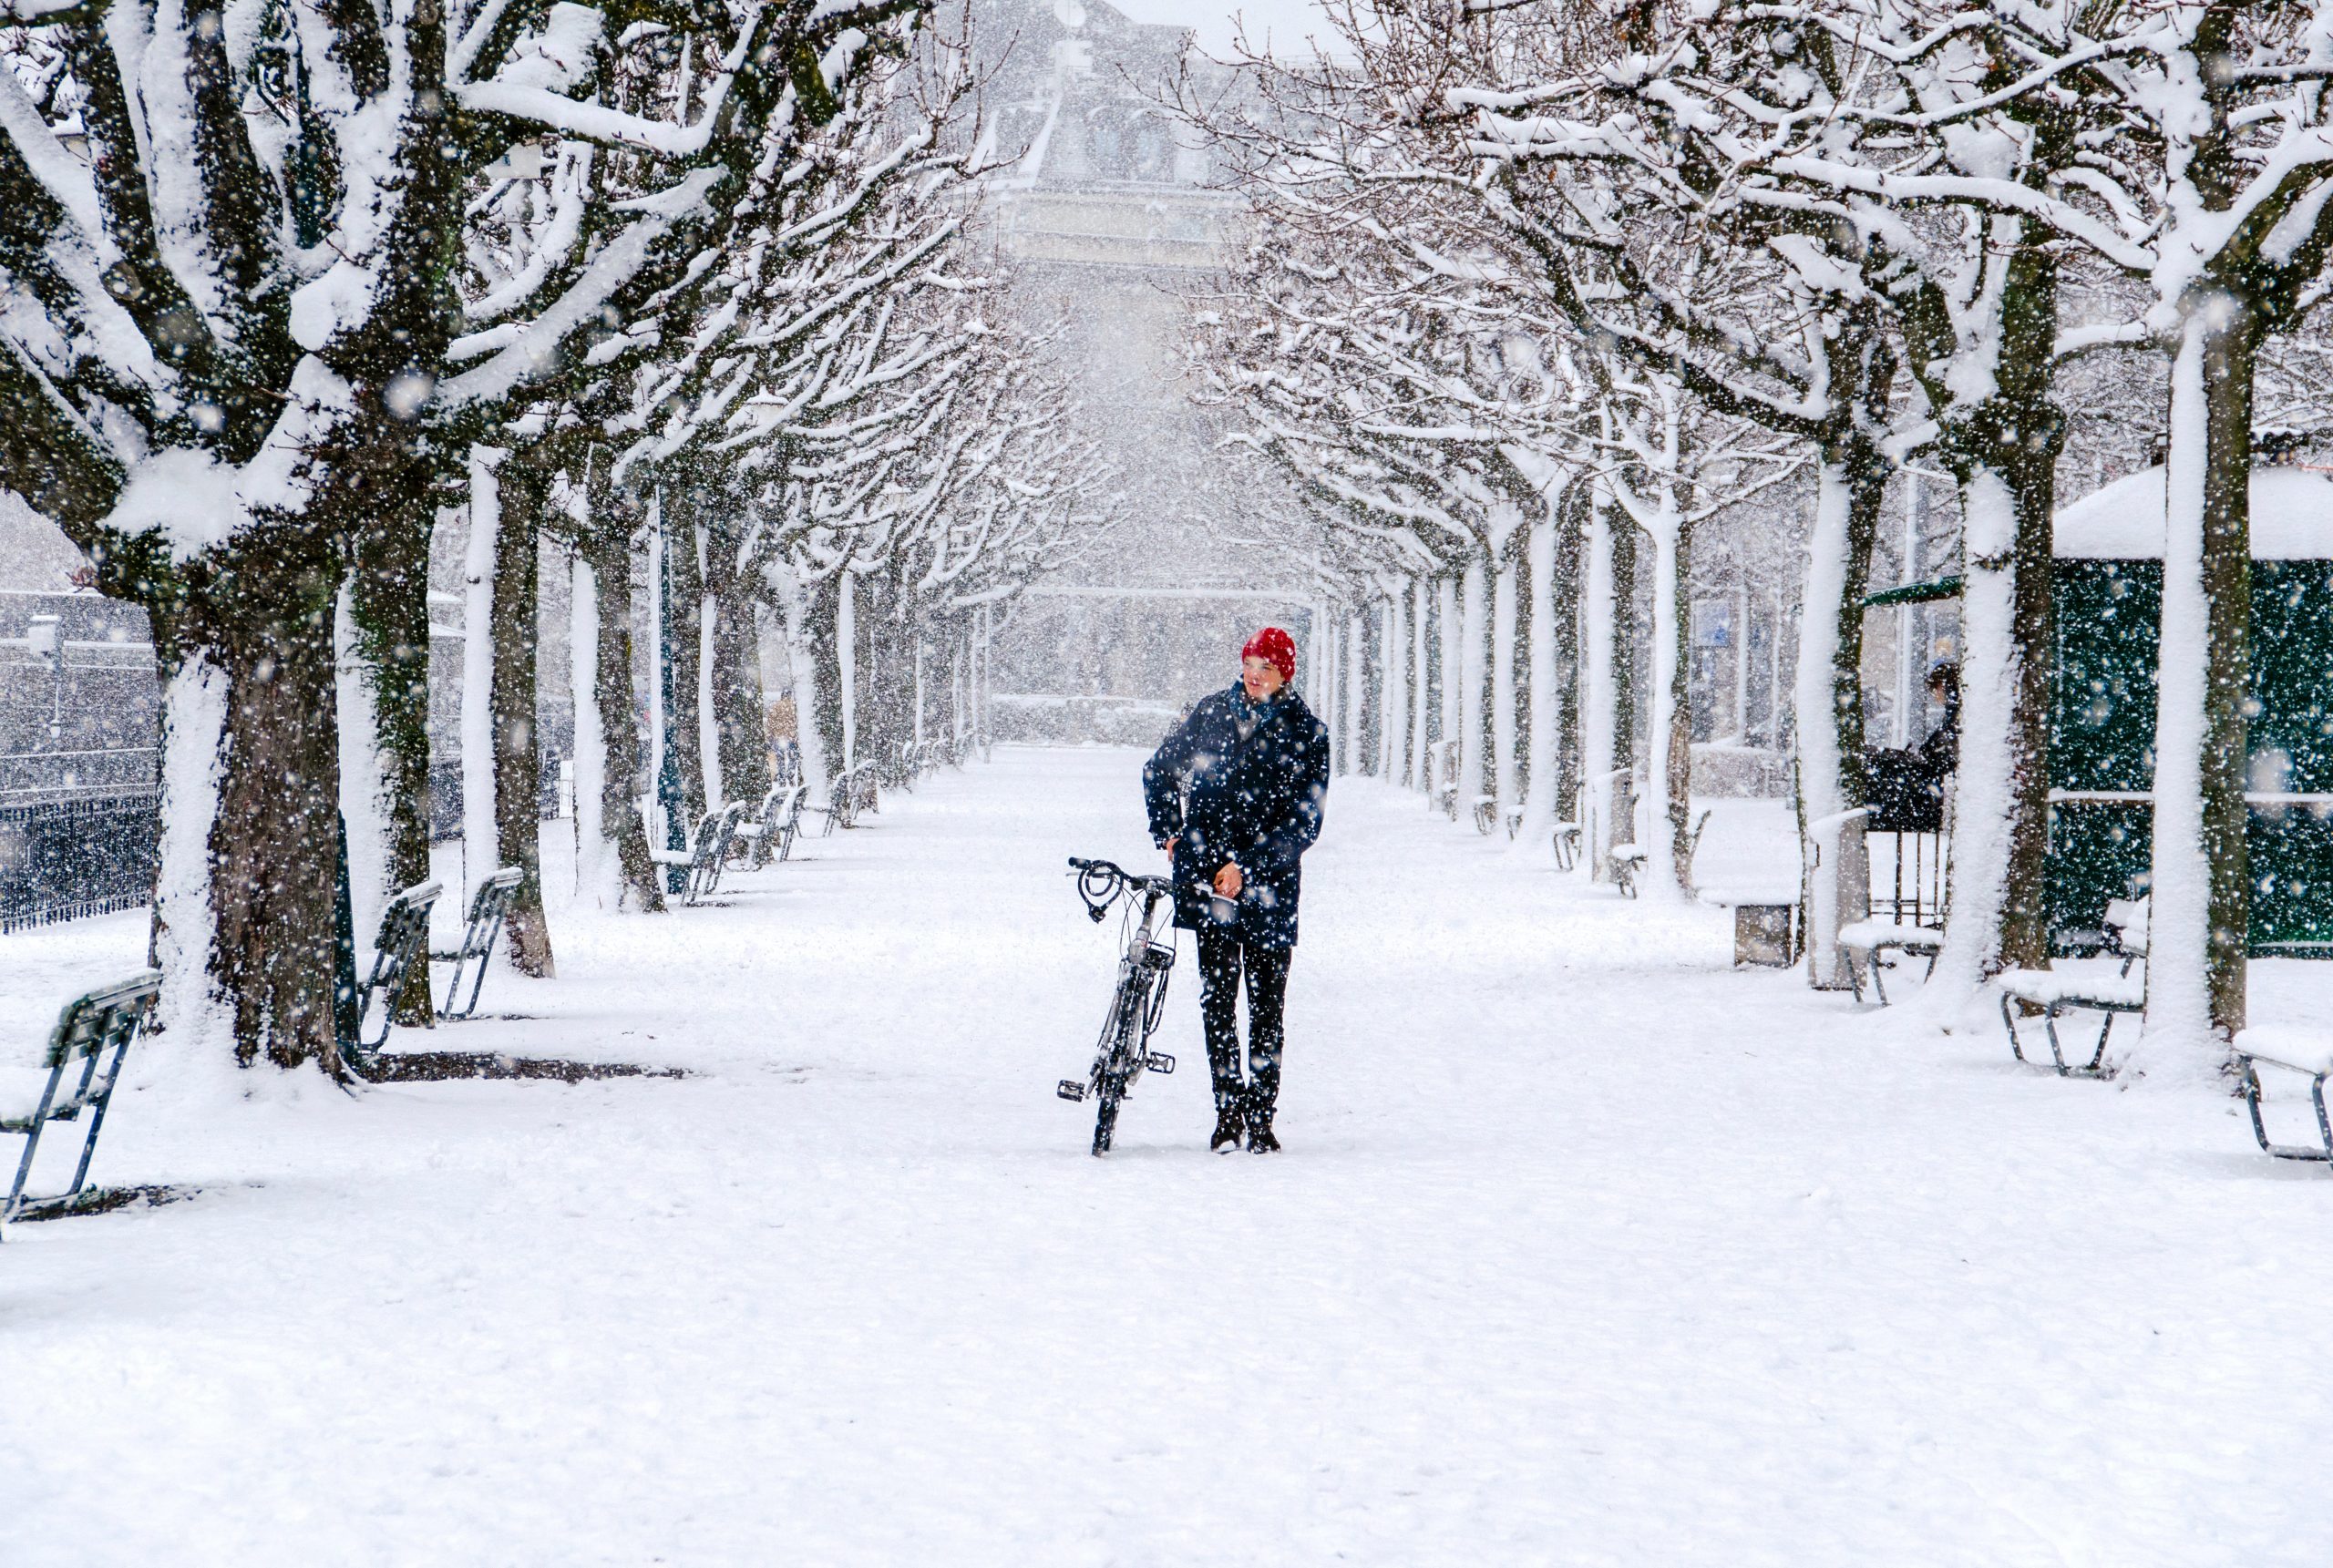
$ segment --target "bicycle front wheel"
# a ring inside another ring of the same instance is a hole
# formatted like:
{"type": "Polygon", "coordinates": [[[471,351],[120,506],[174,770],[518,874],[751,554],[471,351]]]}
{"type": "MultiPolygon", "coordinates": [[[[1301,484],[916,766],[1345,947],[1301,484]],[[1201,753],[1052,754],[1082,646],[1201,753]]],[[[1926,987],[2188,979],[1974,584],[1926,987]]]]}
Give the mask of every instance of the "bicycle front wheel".
{"type": "Polygon", "coordinates": [[[1095,1086],[1097,1100],[1096,1123],[1092,1153],[1097,1157],[1109,1152],[1121,1102],[1132,1079],[1140,1070],[1137,1039],[1143,999],[1142,988],[1131,977],[1121,981],[1096,1061],[1095,1086]]]}

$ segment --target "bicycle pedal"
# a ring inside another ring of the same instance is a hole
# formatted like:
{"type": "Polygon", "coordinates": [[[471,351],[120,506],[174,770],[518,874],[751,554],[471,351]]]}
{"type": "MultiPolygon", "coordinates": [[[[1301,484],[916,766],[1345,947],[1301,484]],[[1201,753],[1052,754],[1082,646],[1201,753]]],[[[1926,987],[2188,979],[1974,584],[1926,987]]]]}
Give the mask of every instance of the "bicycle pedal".
{"type": "Polygon", "coordinates": [[[1176,1061],[1173,1056],[1164,1053],[1153,1052],[1147,1056],[1145,1066],[1148,1071],[1169,1076],[1175,1071],[1176,1061]]]}
{"type": "Polygon", "coordinates": [[[1073,1102],[1081,1102],[1085,1098],[1087,1091],[1086,1086],[1074,1081],[1064,1080],[1059,1081],[1056,1091],[1059,1098],[1073,1102]]]}

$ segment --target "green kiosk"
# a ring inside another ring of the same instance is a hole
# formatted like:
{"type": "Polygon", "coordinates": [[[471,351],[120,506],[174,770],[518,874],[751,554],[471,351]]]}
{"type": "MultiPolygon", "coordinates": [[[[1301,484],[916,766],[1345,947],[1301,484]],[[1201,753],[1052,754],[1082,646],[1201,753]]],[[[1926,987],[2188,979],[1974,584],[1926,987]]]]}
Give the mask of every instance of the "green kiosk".
{"type": "MultiPolygon", "coordinates": [[[[2051,791],[2048,896],[2053,936],[2097,929],[2108,901],[2143,890],[2149,874],[2164,474],[2159,466],[2117,480],[2061,511],[2055,521],[2055,631],[2057,663],[2050,754],[2051,791]]],[[[2295,464],[2266,464],[2255,469],[2250,494],[2253,553],[2247,778],[2250,868],[2254,881],[2249,950],[2256,955],[2333,958],[2333,473],[2295,464]]],[[[1958,579],[1873,594],[1872,608],[1958,596],[1958,579]]]]}

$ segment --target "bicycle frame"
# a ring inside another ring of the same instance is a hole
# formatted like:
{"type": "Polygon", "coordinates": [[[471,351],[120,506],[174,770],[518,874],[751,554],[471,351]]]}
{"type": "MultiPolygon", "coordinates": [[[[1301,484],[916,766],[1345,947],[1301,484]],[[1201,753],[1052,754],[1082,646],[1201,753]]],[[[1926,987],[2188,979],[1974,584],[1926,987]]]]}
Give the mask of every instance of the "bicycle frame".
{"type": "Polygon", "coordinates": [[[1172,884],[1167,878],[1136,876],[1106,862],[1071,860],[1071,866],[1079,873],[1079,891],[1092,918],[1098,922],[1123,897],[1140,899],[1139,914],[1128,907],[1128,932],[1119,963],[1117,984],[1085,1082],[1064,1079],[1056,1088],[1060,1098],[1082,1102],[1090,1092],[1099,1101],[1093,1152],[1097,1156],[1109,1151],[1120,1102],[1144,1071],[1172,1073],[1174,1058],[1148,1050],[1148,1041],[1162,1019],[1168,978],[1176,958],[1175,947],[1156,940],[1158,907],[1173,897],[1172,884]]]}

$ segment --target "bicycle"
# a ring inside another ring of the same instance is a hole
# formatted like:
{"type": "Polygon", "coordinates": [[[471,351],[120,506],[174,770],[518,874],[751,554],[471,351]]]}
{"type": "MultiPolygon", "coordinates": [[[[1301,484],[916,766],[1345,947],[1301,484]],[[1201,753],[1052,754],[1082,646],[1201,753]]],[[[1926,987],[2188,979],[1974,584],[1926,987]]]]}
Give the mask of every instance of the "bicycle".
{"type": "Polygon", "coordinates": [[[1157,910],[1174,896],[1171,878],[1132,875],[1106,861],[1070,858],[1068,864],[1077,874],[1077,890],[1091,919],[1099,924],[1113,906],[1126,900],[1125,936],[1115,992],[1098,1042],[1096,1055],[1086,1081],[1062,1080],[1056,1089],[1060,1099],[1081,1102],[1091,1093],[1098,1102],[1092,1153],[1098,1157],[1109,1151],[1121,1102],[1143,1071],[1170,1075],[1176,1064],[1173,1056],[1149,1050],[1147,1042],[1161,1019],[1176,948],[1154,940],[1157,910]]]}

